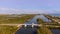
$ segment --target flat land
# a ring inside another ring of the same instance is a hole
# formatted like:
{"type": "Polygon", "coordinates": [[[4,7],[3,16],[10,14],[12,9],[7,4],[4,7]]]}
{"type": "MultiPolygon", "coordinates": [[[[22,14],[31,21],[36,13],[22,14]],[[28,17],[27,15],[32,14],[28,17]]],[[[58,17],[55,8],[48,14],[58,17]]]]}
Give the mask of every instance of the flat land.
{"type": "MultiPolygon", "coordinates": [[[[43,27],[39,27],[37,30],[37,33],[40,34],[52,34],[52,33],[49,28],[45,27],[47,26],[41,26],[43,27]]],[[[37,19],[38,24],[43,24],[45,22],[40,18],[37,19]]]]}
{"type": "Polygon", "coordinates": [[[0,24],[20,24],[30,20],[31,19],[36,15],[33,14],[28,14],[24,15],[0,15],[0,24]]]}
{"type": "Polygon", "coordinates": [[[15,26],[0,26],[0,34],[14,34],[18,28],[15,26]]]}
{"type": "MultiPolygon", "coordinates": [[[[0,24],[22,24],[32,19],[35,15],[36,14],[24,14],[22,15],[0,15],[0,24]]],[[[0,34],[15,34],[15,32],[21,27],[13,26],[8,25],[10,26],[6,25],[0,25],[0,34]]]]}

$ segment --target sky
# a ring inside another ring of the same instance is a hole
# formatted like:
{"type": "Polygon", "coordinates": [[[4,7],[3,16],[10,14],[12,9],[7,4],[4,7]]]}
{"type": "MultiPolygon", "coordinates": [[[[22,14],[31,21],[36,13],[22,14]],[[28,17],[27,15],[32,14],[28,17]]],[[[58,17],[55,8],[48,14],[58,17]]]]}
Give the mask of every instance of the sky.
{"type": "Polygon", "coordinates": [[[0,14],[36,14],[40,13],[38,14],[43,13],[47,13],[45,14],[49,13],[47,14],[52,13],[60,13],[60,0],[0,0],[0,14]]]}

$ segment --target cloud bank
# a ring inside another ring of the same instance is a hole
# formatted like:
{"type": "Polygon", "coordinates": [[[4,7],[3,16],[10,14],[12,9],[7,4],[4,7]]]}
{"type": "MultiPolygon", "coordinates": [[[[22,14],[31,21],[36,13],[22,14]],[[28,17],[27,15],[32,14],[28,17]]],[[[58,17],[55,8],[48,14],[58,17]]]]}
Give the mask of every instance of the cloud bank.
{"type": "Polygon", "coordinates": [[[56,13],[60,13],[60,9],[59,11],[57,10],[37,10],[25,9],[18,9],[6,8],[0,8],[0,14],[41,14],[39,13],[43,14],[41,13],[46,14],[56,13]]]}

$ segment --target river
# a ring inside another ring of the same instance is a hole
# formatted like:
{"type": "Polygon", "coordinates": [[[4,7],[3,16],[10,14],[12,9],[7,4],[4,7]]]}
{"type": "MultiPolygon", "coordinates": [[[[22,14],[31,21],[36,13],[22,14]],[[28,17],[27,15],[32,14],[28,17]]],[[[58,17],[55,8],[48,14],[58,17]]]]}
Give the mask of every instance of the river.
{"type": "MultiPolygon", "coordinates": [[[[31,28],[29,25],[28,27],[24,28],[26,27],[22,27],[15,33],[18,34],[37,34],[37,28],[33,27],[35,28],[31,28]]],[[[37,20],[36,22],[37,18],[39,18],[39,16],[36,16],[28,22],[25,22],[25,24],[30,24],[34,23],[37,24],[37,20]]]]}
{"type": "MultiPolygon", "coordinates": [[[[31,28],[31,26],[27,26],[26,29],[24,26],[20,28],[16,33],[17,34],[37,34],[37,28],[35,27],[31,28]]],[[[40,18],[44,21],[47,22],[51,22],[51,21],[47,19],[44,15],[36,15],[35,17],[28,22],[25,22],[25,24],[33,24],[31,23],[37,24],[37,19],[40,18]]],[[[60,33],[60,30],[56,29],[51,29],[52,33],[55,34],[60,33]]]]}

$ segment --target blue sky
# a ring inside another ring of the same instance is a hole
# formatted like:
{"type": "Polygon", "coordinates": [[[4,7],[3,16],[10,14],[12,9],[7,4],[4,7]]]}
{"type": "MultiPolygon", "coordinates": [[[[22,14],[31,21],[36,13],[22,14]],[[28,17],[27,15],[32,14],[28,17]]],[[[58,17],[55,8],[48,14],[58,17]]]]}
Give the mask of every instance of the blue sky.
{"type": "Polygon", "coordinates": [[[6,13],[4,14],[12,14],[15,13],[13,14],[19,13],[17,14],[28,13],[60,13],[60,0],[0,0],[0,15],[2,12],[2,14],[6,13]]]}

